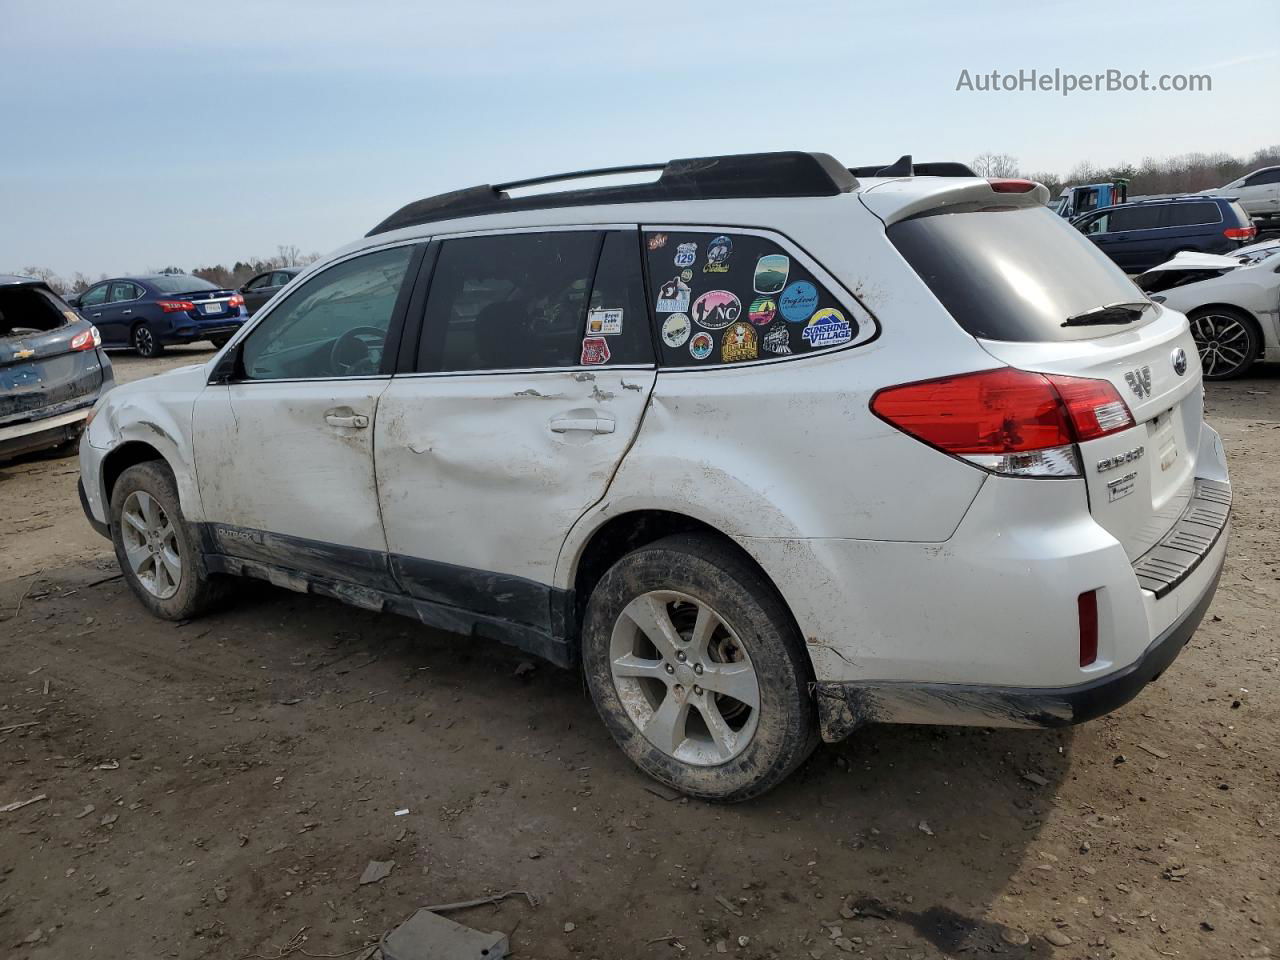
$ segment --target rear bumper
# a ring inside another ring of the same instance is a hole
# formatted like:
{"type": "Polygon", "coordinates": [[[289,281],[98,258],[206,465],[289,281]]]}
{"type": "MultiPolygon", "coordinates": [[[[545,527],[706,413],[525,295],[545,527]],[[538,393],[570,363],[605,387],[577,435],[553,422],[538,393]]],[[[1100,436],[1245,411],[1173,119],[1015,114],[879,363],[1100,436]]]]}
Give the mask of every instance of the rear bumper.
{"type": "Polygon", "coordinates": [[[1031,688],[978,685],[881,681],[866,683],[817,683],[815,690],[823,739],[829,742],[840,741],[864,724],[876,722],[950,724],[1001,727],[1046,728],[1081,723],[1113,711],[1133,699],[1149,683],[1158,678],[1176,658],[1200,624],[1215,595],[1225,557],[1229,524],[1205,560],[1212,571],[1205,585],[1179,618],[1153,641],[1136,661],[1103,677],[1073,686],[1054,688],[1031,688]]]}
{"type": "Polygon", "coordinates": [[[50,448],[75,439],[83,428],[83,423],[91,407],[86,406],[76,410],[55,416],[0,428],[0,459],[6,459],[28,453],[50,448]]]}
{"type": "Polygon", "coordinates": [[[176,324],[173,330],[160,336],[161,341],[167,343],[185,343],[208,339],[217,336],[231,336],[240,329],[247,317],[242,316],[235,318],[222,318],[212,322],[208,321],[176,324]]]}

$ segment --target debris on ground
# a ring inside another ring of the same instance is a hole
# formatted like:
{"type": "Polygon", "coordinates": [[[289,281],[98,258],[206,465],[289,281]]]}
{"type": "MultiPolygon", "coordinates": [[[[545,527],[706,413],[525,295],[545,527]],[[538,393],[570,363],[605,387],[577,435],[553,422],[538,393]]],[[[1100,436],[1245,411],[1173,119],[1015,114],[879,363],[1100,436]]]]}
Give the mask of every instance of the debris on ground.
{"type": "Polygon", "coordinates": [[[935,836],[934,832],[931,828],[927,821],[921,820],[918,824],[918,829],[922,832],[929,836],[935,836]]]}
{"type": "Polygon", "coordinates": [[[41,794],[26,801],[14,801],[4,806],[0,807],[0,813],[5,813],[12,812],[41,801],[47,799],[46,794],[41,794]]]}
{"type": "Polygon", "coordinates": [[[514,671],[514,676],[518,678],[522,678],[535,672],[536,667],[534,663],[526,660],[519,663],[514,671]]]}
{"type": "Polygon", "coordinates": [[[743,917],[743,912],[738,906],[734,904],[723,895],[717,894],[714,899],[725,909],[732,914],[739,917],[743,917]]]}
{"type": "Polygon", "coordinates": [[[426,909],[420,909],[407,921],[396,928],[382,940],[382,953],[384,960],[501,960],[509,954],[510,947],[508,935],[498,931],[486,933],[462,925],[426,909]]]}
{"type": "Polygon", "coordinates": [[[1149,754],[1159,759],[1168,759],[1171,755],[1167,752],[1144,742],[1141,742],[1136,745],[1149,754]]]}
{"type": "Polygon", "coordinates": [[[683,795],[677,791],[662,784],[654,782],[650,782],[643,785],[646,791],[660,798],[669,802],[680,798],[683,795]]]}
{"type": "Polygon", "coordinates": [[[365,885],[380,882],[390,875],[395,866],[395,860],[388,861],[370,861],[359,879],[359,885],[365,885]]]}
{"type": "Polygon", "coordinates": [[[524,896],[532,908],[538,908],[539,900],[529,892],[522,890],[511,890],[480,898],[458,902],[428,905],[419,909],[426,910],[437,913],[442,913],[484,905],[494,904],[514,896],[524,896]]]}

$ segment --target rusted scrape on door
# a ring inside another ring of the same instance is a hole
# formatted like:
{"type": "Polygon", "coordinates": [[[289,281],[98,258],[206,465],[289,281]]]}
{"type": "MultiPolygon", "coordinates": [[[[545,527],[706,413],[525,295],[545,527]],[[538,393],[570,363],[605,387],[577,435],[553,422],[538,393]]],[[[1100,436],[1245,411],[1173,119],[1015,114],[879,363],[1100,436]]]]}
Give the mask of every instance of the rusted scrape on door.
{"type": "Polygon", "coordinates": [[[895,723],[957,725],[987,727],[1041,728],[1071,724],[1073,717],[1072,706],[1063,699],[1029,690],[1025,692],[960,684],[934,684],[884,681],[865,683],[818,683],[814,686],[822,738],[828,742],[840,741],[867,723],[895,723]]]}

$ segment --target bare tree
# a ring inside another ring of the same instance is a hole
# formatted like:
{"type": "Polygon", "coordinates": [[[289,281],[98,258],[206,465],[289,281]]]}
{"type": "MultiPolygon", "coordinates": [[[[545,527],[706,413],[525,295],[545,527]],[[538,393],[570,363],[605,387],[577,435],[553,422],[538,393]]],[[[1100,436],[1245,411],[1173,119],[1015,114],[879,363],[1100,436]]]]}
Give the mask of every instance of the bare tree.
{"type": "Polygon", "coordinates": [[[1011,177],[1018,176],[1018,162],[1016,157],[1005,154],[984,153],[974,158],[972,167],[979,176],[986,177],[1011,177]]]}
{"type": "Polygon", "coordinates": [[[65,280],[55,272],[48,268],[36,266],[26,266],[20,271],[21,275],[32,277],[46,283],[51,289],[60,294],[69,292],[68,286],[65,280]]]}

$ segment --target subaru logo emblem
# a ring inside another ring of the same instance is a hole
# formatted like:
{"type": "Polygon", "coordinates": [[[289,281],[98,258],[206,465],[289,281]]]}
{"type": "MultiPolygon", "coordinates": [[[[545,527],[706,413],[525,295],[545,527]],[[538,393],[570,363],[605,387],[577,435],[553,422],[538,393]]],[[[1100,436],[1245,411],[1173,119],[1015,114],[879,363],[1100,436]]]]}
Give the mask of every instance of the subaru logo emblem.
{"type": "Polygon", "coordinates": [[[1176,374],[1180,376],[1184,375],[1187,369],[1187,357],[1184,349],[1179,347],[1174,350],[1171,357],[1172,366],[1176,374]]]}

